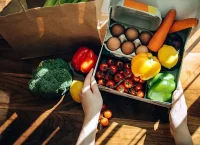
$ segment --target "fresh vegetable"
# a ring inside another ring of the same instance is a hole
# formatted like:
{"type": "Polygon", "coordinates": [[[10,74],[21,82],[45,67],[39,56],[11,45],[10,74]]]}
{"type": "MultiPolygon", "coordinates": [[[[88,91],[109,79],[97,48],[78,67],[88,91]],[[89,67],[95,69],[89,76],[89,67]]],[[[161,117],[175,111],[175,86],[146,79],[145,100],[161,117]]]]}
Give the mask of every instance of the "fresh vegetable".
{"type": "Polygon", "coordinates": [[[114,77],[109,73],[108,72],[105,76],[105,80],[107,81],[112,79],[114,77]]]}
{"type": "Polygon", "coordinates": [[[125,92],[125,88],[126,89],[124,85],[122,84],[121,84],[117,86],[116,89],[117,91],[122,93],[125,92]]]}
{"type": "Polygon", "coordinates": [[[132,73],[131,69],[125,69],[124,72],[124,76],[128,78],[131,78],[132,77],[132,73]]]}
{"type": "Polygon", "coordinates": [[[66,92],[69,88],[72,82],[72,77],[69,71],[70,69],[69,65],[63,60],[61,59],[48,59],[50,60],[45,60],[41,62],[39,66],[37,67],[32,76],[32,78],[29,82],[29,90],[37,95],[39,95],[46,98],[50,98],[59,97],[65,94],[66,92]]]}
{"type": "Polygon", "coordinates": [[[141,79],[140,78],[139,83],[141,83],[141,84],[145,83],[145,81],[141,79]]]}
{"type": "Polygon", "coordinates": [[[169,11],[164,20],[156,32],[153,36],[148,45],[148,47],[151,51],[156,52],[161,48],[164,42],[171,27],[176,16],[176,10],[173,9],[169,11]]]}
{"type": "Polygon", "coordinates": [[[123,62],[119,61],[118,60],[115,64],[118,69],[119,67],[119,69],[123,68],[123,62]]]}
{"type": "Polygon", "coordinates": [[[117,72],[117,67],[113,65],[109,67],[111,75],[112,74],[116,74],[117,72]]]}
{"type": "Polygon", "coordinates": [[[122,74],[118,73],[114,76],[114,78],[115,82],[119,82],[120,81],[124,78],[122,74]]]}
{"type": "Polygon", "coordinates": [[[104,112],[104,117],[108,119],[112,117],[112,113],[111,110],[108,110],[104,112]]]}
{"type": "Polygon", "coordinates": [[[158,58],[162,66],[163,66],[169,69],[173,67],[177,64],[178,60],[178,51],[176,51],[176,49],[172,46],[167,45],[163,45],[163,46],[158,52],[158,58]]]}
{"type": "Polygon", "coordinates": [[[136,95],[136,91],[133,89],[131,89],[130,92],[130,94],[135,96],[136,95]]]}
{"type": "Polygon", "coordinates": [[[94,51],[90,49],[87,47],[80,47],[76,52],[73,57],[72,60],[72,64],[73,68],[77,71],[81,71],[83,73],[88,73],[95,65],[97,60],[97,56],[95,55],[94,51]]]}
{"type": "Polygon", "coordinates": [[[115,82],[111,80],[109,80],[108,82],[107,80],[106,87],[110,88],[114,88],[115,84],[115,82]]]}
{"type": "Polygon", "coordinates": [[[187,18],[189,19],[178,20],[174,21],[172,27],[170,29],[169,33],[172,33],[180,31],[188,28],[193,27],[198,25],[198,19],[194,18],[187,18]]]}
{"type": "Polygon", "coordinates": [[[46,1],[43,7],[50,7],[55,5],[57,1],[58,0],[46,0],[46,1]]]}
{"type": "Polygon", "coordinates": [[[147,82],[149,90],[148,91],[148,98],[155,101],[166,102],[171,101],[172,97],[172,93],[175,89],[176,85],[174,81],[174,76],[172,74],[168,73],[160,73],[158,74],[153,78],[147,82]]]}
{"type": "Polygon", "coordinates": [[[103,63],[101,64],[100,65],[100,71],[105,72],[107,71],[109,66],[107,65],[109,64],[103,63]]]}
{"type": "Polygon", "coordinates": [[[144,97],[144,92],[140,90],[137,92],[137,97],[142,98],[144,97]]]}
{"type": "Polygon", "coordinates": [[[104,76],[103,72],[99,71],[96,72],[96,76],[99,80],[100,79],[104,78],[104,76]]]}
{"type": "Polygon", "coordinates": [[[105,81],[103,79],[99,79],[97,83],[100,85],[104,85],[103,86],[105,85],[105,81]]]}
{"type": "Polygon", "coordinates": [[[70,92],[71,96],[75,102],[80,103],[81,102],[80,97],[81,96],[79,96],[82,90],[83,86],[83,82],[82,81],[74,80],[73,81],[70,87],[70,92]]]}
{"type": "Polygon", "coordinates": [[[129,63],[125,63],[124,66],[125,69],[131,69],[131,64],[129,63]]]}
{"type": "Polygon", "coordinates": [[[128,89],[132,88],[133,87],[133,83],[131,79],[125,79],[124,82],[124,86],[128,89]]]}
{"type": "Polygon", "coordinates": [[[141,53],[132,58],[131,65],[131,69],[133,74],[137,77],[139,77],[139,75],[142,80],[147,80],[154,77],[154,76],[160,72],[161,68],[161,66],[157,58],[150,53],[141,53]]]}
{"type": "Polygon", "coordinates": [[[100,120],[100,124],[103,126],[107,126],[109,124],[109,120],[107,118],[103,118],[100,120]]]}
{"type": "Polygon", "coordinates": [[[104,103],[102,106],[101,112],[102,110],[102,112],[106,110],[107,107],[104,103]]]}
{"type": "Polygon", "coordinates": [[[178,51],[181,49],[183,49],[183,41],[181,36],[175,33],[171,34],[168,34],[168,35],[165,42],[166,45],[171,45],[172,46],[178,51]]]}
{"type": "Polygon", "coordinates": [[[108,65],[114,65],[115,63],[116,62],[112,59],[108,59],[107,62],[108,65]]]}
{"type": "Polygon", "coordinates": [[[99,116],[99,121],[103,118],[103,114],[101,112],[99,116]]]}
{"type": "Polygon", "coordinates": [[[139,82],[140,80],[140,78],[135,76],[134,74],[132,78],[135,82],[139,82]]]}
{"type": "Polygon", "coordinates": [[[143,88],[142,84],[138,83],[136,86],[136,90],[139,91],[137,90],[142,90],[143,88]]]}

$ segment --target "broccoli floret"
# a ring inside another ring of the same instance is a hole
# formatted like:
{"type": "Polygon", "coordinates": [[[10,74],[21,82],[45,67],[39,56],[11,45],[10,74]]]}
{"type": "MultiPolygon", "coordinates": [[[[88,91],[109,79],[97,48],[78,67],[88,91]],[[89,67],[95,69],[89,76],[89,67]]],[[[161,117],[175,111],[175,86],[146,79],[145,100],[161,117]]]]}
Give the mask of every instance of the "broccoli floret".
{"type": "Polygon", "coordinates": [[[29,81],[29,90],[34,93],[43,97],[48,98],[52,98],[64,95],[69,88],[72,82],[72,77],[69,71],[69,66],[66,62],[61,59],[54,59],[56,60],[51,59],[50,60],[46,60],[41,62],[40,64],[36,69],[33,74],[33,78],[29,81]]]}

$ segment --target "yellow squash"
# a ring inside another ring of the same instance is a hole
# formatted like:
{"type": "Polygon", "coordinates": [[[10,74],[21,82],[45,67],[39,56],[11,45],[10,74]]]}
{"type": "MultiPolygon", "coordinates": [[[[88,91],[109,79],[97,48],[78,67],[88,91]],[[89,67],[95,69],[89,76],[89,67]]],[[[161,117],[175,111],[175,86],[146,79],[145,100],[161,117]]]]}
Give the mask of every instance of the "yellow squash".
{"type": "Polygon", "coordinates": [[[133,74],[137,77],[139,77],[139,75],[142,80],[147,80],[154,77],[155,75],[159,73],[161,69],[161,65],[156,57],[154,56],[150,53],[141,53],[132,58],[131,65],[131,69],[133,74]]]}

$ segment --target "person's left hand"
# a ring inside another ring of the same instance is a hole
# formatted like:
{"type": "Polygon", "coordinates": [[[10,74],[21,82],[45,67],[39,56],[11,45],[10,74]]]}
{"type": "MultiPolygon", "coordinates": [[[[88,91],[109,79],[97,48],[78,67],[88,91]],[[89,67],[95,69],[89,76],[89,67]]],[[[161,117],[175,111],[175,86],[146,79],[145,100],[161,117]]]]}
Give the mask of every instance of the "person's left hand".
{"type": "Polygon", "coordinates": [[[81,101],[82,105],[85,115],[85,116],[90,118],[95,116],[95,115],[99,114],[102,107],[102,102],[103,104],[102,97],[98,88],[96,81],[94,77],[92,77],[93,69],[91,69],[87,76],[86,76],[83,87],[81,94],[81,101]]]}

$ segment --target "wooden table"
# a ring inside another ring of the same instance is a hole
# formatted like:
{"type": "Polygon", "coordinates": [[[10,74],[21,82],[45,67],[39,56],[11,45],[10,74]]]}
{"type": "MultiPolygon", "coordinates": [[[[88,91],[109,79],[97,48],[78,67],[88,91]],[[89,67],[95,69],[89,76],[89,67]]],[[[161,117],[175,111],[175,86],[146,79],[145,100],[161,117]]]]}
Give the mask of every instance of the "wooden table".
{"type": "MultiPolygon", "coordinates": [[[[10,125],[2,135],[0,139],[0,144],[6,145],[12,144],[31,124],[41,113],[50,108],[58,101],[56,100],[46,100],[37,96],[33,96],[28,90],[27,84],[31,77],[31,73],[41,60],[49,58],[54,58],[59,57],[65,60],[70,60],[70,54],[27,60],[21,60],[15,52],[10,47],[5,40],[0,40],[0,125],[15,112],[20,116],[10,125]]],[[[107,144],[112,145],[131,145],[135,144],[144,145],[170,145],[175,144],[170,134],[168,119],[168,109],[137,101],[103,92],[102,94],[104,101],[113,112],[113,117],[110,121],[110,125],[97,132],[96,144],[101,145],[107,144]]],[[[59,126],[60,130],[56,134],[49,142],[50,145],[74,145],[78,137],[82,125],[83,117],[83,112],[80,104],[75,103],[68,95],[62,103],[42,124],[28,139],[24,144],[31,145],[35,145],[40,144],[50,135],[53,130],[59,126]]],[[[188,125],[195,145],[200,145],[200,87],[199,83],[200,77],[198,77],[200,70],[199,63],[194,60],[200,57],[199,53],[195,53],[187,56],[184,62],[181,78],[184,88],[186,88],[192,79],[197,76],[196,81],[188,87],[185,93],[186,98],[189,109],[188,112],[188,125]]]]}

